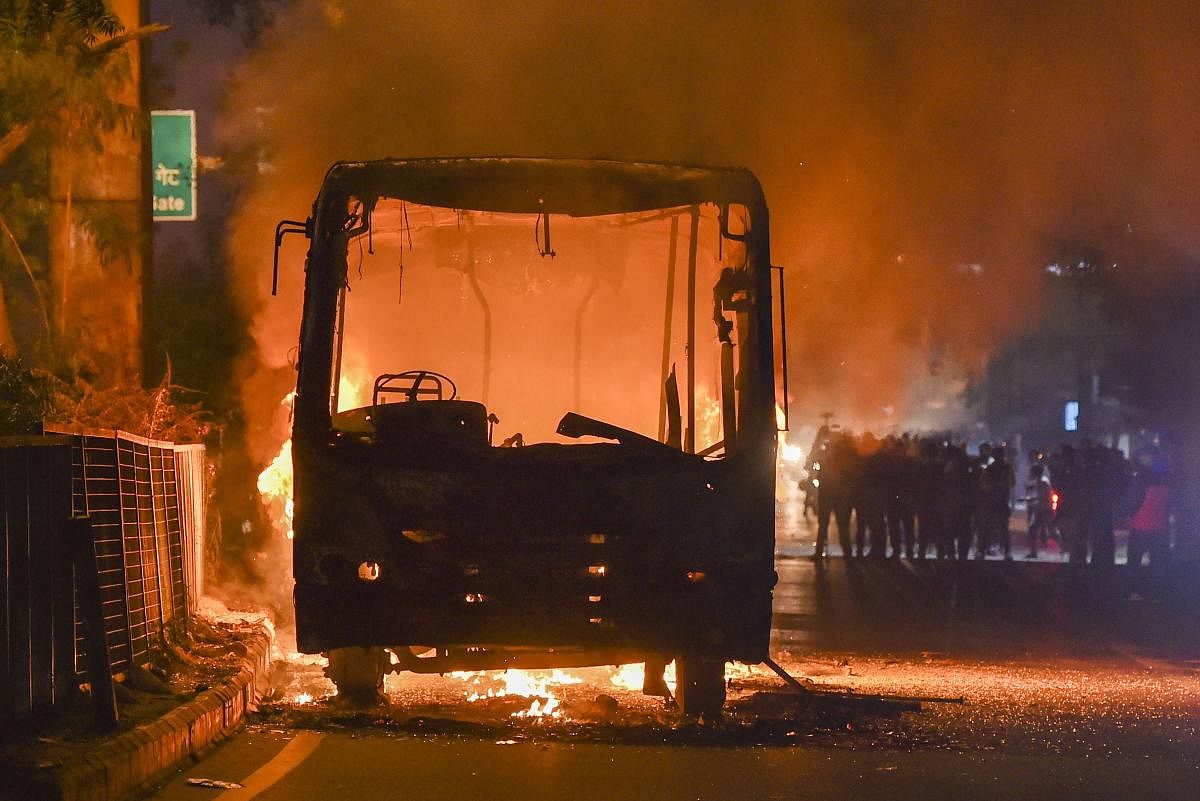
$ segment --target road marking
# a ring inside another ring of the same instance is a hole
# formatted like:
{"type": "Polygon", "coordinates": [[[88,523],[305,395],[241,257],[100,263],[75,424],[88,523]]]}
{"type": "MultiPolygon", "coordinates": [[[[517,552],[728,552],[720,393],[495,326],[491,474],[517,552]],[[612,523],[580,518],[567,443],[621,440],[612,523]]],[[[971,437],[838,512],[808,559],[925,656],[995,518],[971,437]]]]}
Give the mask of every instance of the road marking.
{"type": "Polygon", "coordinates": [[[220,801],[249,801],[276,783],[309,757],[325,736],[317,732],[301,731],[274,757],[243,780],[244,788],[227,790],[215,797],[220,801]]]}
{"type": "Polygon", "coordinates": [[[1169,660],[1147,656],[1139,654],[1130,647],[1121,644],[1109,643],[1108,647],[1118,655],[1134,663],[1144,671],[1157,671],[1160,675],[1181,672],[1185,669],[1169,660]]]}

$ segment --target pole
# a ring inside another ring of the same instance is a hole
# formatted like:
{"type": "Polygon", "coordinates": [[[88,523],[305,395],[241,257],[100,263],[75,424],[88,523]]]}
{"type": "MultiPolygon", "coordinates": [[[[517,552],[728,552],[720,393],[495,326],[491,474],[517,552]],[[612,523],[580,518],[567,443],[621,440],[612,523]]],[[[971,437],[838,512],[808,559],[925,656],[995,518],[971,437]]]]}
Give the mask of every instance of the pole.
{"type": "Polygon", "coordinates": [[[698,242],[699,208],[693,205],[691,212],[689,243],[687,299],[687,424],[685,435],[684,451],[691,453],[695,453],[695,352],[696,330],[696,269],[698,242]]]}
{"type": "Polygon", "coordinates": [[[675,289],[675,280],[677,253],[678,216],[673,216],[671,220],[669,249],[668,256],[662,355],[660,387],[660,401],[658,435],[659,441],[665,441],[667,417],[667,391],[666,387],[670,366],[670,351],[675,289]]]}

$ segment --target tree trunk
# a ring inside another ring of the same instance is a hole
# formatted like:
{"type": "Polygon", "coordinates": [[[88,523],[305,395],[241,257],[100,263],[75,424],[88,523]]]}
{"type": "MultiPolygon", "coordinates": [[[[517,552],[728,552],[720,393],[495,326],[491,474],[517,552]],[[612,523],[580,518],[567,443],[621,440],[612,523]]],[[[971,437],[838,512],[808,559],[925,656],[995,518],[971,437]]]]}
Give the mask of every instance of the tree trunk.
{"type": "Polygon", "coordinates": [[[46,369],[51,367],[51,339],[45,304],[24,253],[4,218],[0,217],[0,299],[4,320],[4,331],[0,332],[0,339],[6,347],[11,342],[16,352],[28,365],[46,369]]]}
{"type": "MultiPolygon", "coordinates": [[[[142,183],[142,143],[145,133],[140,112],[132,132],[122,126],[99,133],[100,151],[72,147],[70,137],[52,146],[50,180],[50,273],[54,311],[52,322],[60,352],[70,358],[77,373],[100,387],[141,384],[144,263],[141,244],[148,217],[142,183]],[[101,217],[116,223],[131,234],[123,251],[103,264],[99,249],[82,221],[101,217]]],[[[132,78],[112,98],[129,107],[140,109],[140,58],[138,36],[128,36],[119,43],[129,51],[132,78]]],[[[116,0],[110,6],[130,31],[139,31],[139,0],[116,0]]]]}
{"type": "Polygon", "coordinates": [[[21,123],[13,126],[3,137],[0,137],[0,164],[7,160],[10,155],[23,144],[27,141],[31,133],[31,129],[29,125],[25,123],[21,123]]]}

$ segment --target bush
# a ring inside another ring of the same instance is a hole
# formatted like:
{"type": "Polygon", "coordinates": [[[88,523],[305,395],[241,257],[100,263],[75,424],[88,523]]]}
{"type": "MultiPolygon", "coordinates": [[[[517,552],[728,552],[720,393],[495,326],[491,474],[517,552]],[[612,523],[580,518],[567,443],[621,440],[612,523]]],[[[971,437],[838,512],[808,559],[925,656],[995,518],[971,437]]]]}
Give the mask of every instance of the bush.
{"type": "Polygon", "coordinates": [[[0,435],[19,435],[40,433],[42,421],[55,410],[54,378],[46,373],[27,368],[19,358],[0,351],[0,435]]]}
{"type": "Polygon", "coordinates": [[[94,387],[81,379],[60,388],[55,397],[55,409],[50,418],[56,428],[69,431],[117,429],[149,438],[184,443],[203,442],[217,424],[202,402],[203,393],[172,384],[169,372],[160,385],[152,389],[145,389],[139,386],[94,387]]]}

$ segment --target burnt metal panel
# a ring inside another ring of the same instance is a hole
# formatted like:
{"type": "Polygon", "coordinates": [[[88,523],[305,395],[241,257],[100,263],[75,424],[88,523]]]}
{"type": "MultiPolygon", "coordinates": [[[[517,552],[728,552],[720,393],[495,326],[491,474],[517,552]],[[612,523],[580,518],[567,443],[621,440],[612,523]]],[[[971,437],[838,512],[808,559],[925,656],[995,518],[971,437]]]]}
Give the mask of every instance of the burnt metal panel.
{"type": "Polygon", "coordinates": [[[570,159],[477,157],[458,158],[389,159],[366,162],[338,162],[327,173],[322,194],[347,194],[365,200],[385,196],[433,206],[513,213],[560,213],[583,216],[652,210],[705,202],[737,202],[756,208],[765,205],[760,184],[751,172],[742,168],[688,166],[671,164],[570,159]]]}
{"type": "MultiPolygon", "coordinates": [[[[128,576],[122,532],[120,482],[118,477],[116,437],[85,434],[73,436],[73,505],[76,513],[89,515],[96,557],[106,638],[109,650],[109,662],[114,672],[121,672],[130,668],[132,648],[129,631],[129,613],[126,594],[128,576]]],[[[82,620],[76,615],[76,671],[81,678],[86,675],[86,646],[82,620]]]]}
{"type": "Polygon", "coordinates": [[[28,716],[32,711],[32,691],[30,639],[30,609],[32,601],[30,594],[28,507],[29,477],[28,453],[26,449],[19,448],[5,452],[4,467],[4,521],[7,538],[6,595],[8,600],[7,631],[9,664],[6,705],[10,717],[19,718],[28,716]]]}
{"type": "Polygon", "coordinates": [[[121,496],[123,538],[128,567],[127,596],[130,613],[130,634],[133,660],[141,665],[148,657],[151,640],[163,623],[158,543],[155,531],[150,461],[148,448],[127,436],[117,436],[117,451],[121,496]]]}
{"type": "Polygon", "coordinates": [[[302,651],[358,643],[633,647],[675,653],[707,653],[755,661],[767,655],[773,586],[774,368],[768,212],[760,185],[748,170],[561,159],[474,158],[342,162],[331,167],[313,206],[294,421],[296,537],[294,542],[298,634],[302,651]],[[345,282],[347,239],[370,225],[361,218],[347,231],[347,201],[357,199],[367,217],[380,196],[455,209],[585,216],[681,207],[704,203],[744,204],[754,222],[745,238],[755,301],[738,329],[749,355],[739,413],[740,447],[718,466],[648,465],[645,451],[580,444],[553,456],[545,445],[518,449],[519,454],[482,453],[459,464],[427,464],[378,444],[358,453],[331,432],[329,398],[337,298],[345,282]],[[612,537],[602,580],[562,543],[597,531],[612,537]],[[381,566],[381,579],[357,581],[353,567],[364,562],[381,566]],[[600,615],[589,604],[599,594],[600,615]],[[708,577],[693,586],[692,574],[708,577]]]}
{"type": "Polygon", "coordinates": [[[205,506],[207,500],[205,446],[198,445],[177,445],[174,450],[175,476],[183,574],[183,586],[186,592],[186,608],[190,611],[196,610],[198,599],[203,592],[203,575],[206,519],[205,506]]]}
{"type": "Polygon", "coordinates": [[[165,615],[186,614],[191,596],[185,553],[194,546],[180,512],[185,508],[192,519],[203,518],[203,446],[188,447],[188,463],[195,476],[180,484],[174,445],[115,432],[110,435],[90,433],[50,436],[0,438],[0,720],[18,720],[46,712],[74,692],[78,680],[86,676],[86,656],[67,537],[67,522],[72,515],[90,516],[109,663],[115,673],[147,658],[150,638],[160,631],[165,615]]]}
{"type": "Polygon", "coordinates": [[[70,563],[65,540],[65,526],[71,510],[70,441],[64,437],[0,437],[0,693],[0,719],[13,720],[44,713],[65,699],[73,687],[72,669],[70,563]]]}
{"type": "MultiPolygon", "coordinates": [[[[189,509],[205,501],[192,496],[203,488],[190,482],[182,489],[176,472],[176,447],[197,452],[193,459],[203,463],[203,446],[178,446],[117,431],[110,434],[86,433],[73,435],[71,501],[73,512],[91,516],[110,664],[114,672],[126,671],[131,665],[145,663],[151,642],[166,621],[177,614],[186,614],[191,596],[189,575],[185,568],[185,528],[181,521],[181,497],[186,497],[189,509]]],[[[86,651],[81,622],[77,616],[76,645],[77,674],[82,677],[86,671],[86,651]]]]}

